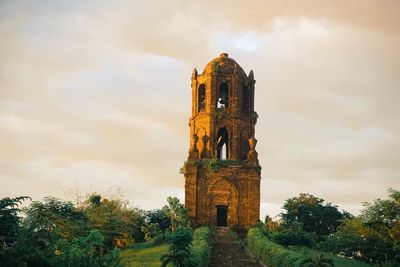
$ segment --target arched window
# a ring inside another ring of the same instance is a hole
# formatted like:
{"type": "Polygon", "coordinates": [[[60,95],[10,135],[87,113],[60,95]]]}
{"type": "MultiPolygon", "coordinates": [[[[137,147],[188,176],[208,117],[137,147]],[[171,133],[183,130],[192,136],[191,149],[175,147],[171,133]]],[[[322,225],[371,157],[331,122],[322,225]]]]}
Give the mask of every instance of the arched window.
{"type": "Polygon", "coordinates": [[[227,108],[229,104],[229,87],[227,83],[226,82],[222,82],[220,85],[218,92],[217,103],[217,108],[227,108]]]}
{"type": "Polygon", "coordinates": [[[198,88],[198,112],[206,110],[205,109],[206,104],[206,100],[205,85],[204,84],[200,84],[198,88]]]}
{"type": "Polygon", "coordinates": [[[250,92],[247,86],[243,86],[243,90],[242,107],[242,112],[245,114],[249,114],[250,110],[250,92]]]}
{"type": "Polygon", "coordinates": [[[228,159],[229,152],[228,149],[228,137],[228,132],[226,128],[224,127],[220,129],[219,129],[217,133],[217,158],[223,160],[228,159]]]}

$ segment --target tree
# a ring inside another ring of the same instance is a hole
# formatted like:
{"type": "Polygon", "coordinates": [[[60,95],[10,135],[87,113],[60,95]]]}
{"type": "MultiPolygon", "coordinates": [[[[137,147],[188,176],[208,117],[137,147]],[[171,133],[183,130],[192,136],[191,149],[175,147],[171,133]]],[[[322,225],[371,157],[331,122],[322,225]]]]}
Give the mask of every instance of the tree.
{"type": "Polygon", "coordinates": [[[273,232],[277,231],[280,225],[280,222],[279,221],[275,221],[268,215],[266,215],[265,218],[264,222],[265,226],[269,231],[273,232]]]}
{"type": "Polygon", "coordinates": [[[380,199],[375,200],[371,203],[364,203],[364,207],[360,216],[344,221],[343,225],[339,227],[338,231],[327,240],[324,245],[327,250],[331,251],[344,256],[353,258],[368,262],[379,263],[387,262],[397,266],[400,262],[400,237],[399,233],[400,227],[400,192],[392,189],[389,189],[389,199],[382,200],[380,199]]]}
{"type": "Polygon", "coordinates": [[[24,210],[26,216],[23,221],[26,231],[30,233],[32,238],[41,242],[45,246],[49,243],[53,243],[60,238],[70,239],[83,234],[88,231],[88,223],[86,215],[81,211],[77,210],[71,202],[67,201],[63,201],[54,197],[46,197],[42,202],[38,201],[34,201],[26,208],[24,210]]]}
{"type": "Polygon", "coordinates": [[[161,209],[154,209],[156,210],[151,210],[146,212],[145,215],[145,222],[147,223],[151,223],[158,224],[159,227],[161,231],[164,231],[169,228],[171,224],[170,219],[166,213],[161,209]]]}
{"type": "Polygon", "coordinates": [[[283,225],[290,228],[296,223],[302,224],[303,230],[310,233],[315,232],[319,238],[327,236],[335,232],[337,228],[341,223],[342,220],[352,215],[345,212],[340,212],[337,207],[328,202],[324,204],[324,200],[309,194],[302,193],[297,197],[287,199],[283,207],[287,212],[282,213],[283,225]]]}
{"type": "Polygon", "coordinates": [[[308,233],[298,228],[294,228],[290,229],[283,229],[279,231],[273,232],[271,235],[271,239],[275,242],[281,245],[286,246],[301,246],[312,247],[315,245],[316,237],[314,233],[308,233]]]}
{"type": "Polygon", "coordinates": [[[75,238],[70,241],[65,239],[59,240],[55,246],[55,265],[64,267],[75,266],[80,267],[102,266],[106,267],[111,266],[115,267],[122,266],[118,249],[114,249],[108,252],[107,251],[104,246],[104,238],[98,230],[92,230],[87,236],[75,238]]]}
{"type": "Polygon", "coordinates": [[[21,266],[25,264],[24,260],[22,258],[22,245],[23,243],[20,237],[22,229],[21,226],[21,218],[19,214],[21,210],[18,206],[22,204],[22,202],[31,198],[26,196],[19,196],[21,197],[10,198],[8,197],[0,199],[0,265],[9,266],[21,266]]]}
{"type": "Polygon", "coordinates": [[[189,222],[188,215],[187,217],[188,210],[184,206],[179,200],[177,197],[168,197],[167,199],[168,205],[166,205],[162,208],[163,212],[167,215],[170,220],[171,226],[170,225],[171,231],[175,231],[177,227],[184,227],[188,226],[189,222]]]}
{"type": "Polygon", "coordinates": [[[144,225],[144,219],[143,212],[138,209],[129,207],[128,203],[119,198],[111,199],[102,199],[98,194],[92,194],[87,201],[88,205],[83,208],[83,212],[87,215],[90,228],[99,230],[105,239],[104,243],[109,250],[115,246],[123,247],[135,242],[139,242],[143,241],[144,235],[140,228],[144,225]]]}
{"type": "Polygon", "coordinates": [[[11,198],[8,197],[0,199],[0,244],[8,245],[14,242],[18,236],[20,229],[20,223],[21,219],[19,215],[20,209],[17,207],[22,204],[22,201],[32,198],[25,196],[19,196],[21,197],[11,198]]]}
{"type": "Polygon", "coordinates": [[[156,223],[147,223],[141,227],[141,229],[144,234],[144,238],[146,242],[149,241],[150,241],[161,234],[161,231],[158,224],[156,223]]]}
{"type": "Polygon", "coordinates": [[[25,216],[22,221],[22,225],[19,238],[18,253],[23,261],[29,266],[52,266],[54,257],[54,244],[60,239],[66,239],[70,240],[77,236],[87,233],[88,229],[87,219],[84,213],[76,209],[72,203],[68,201],[63,201],[53,197],[47,197],[42,201],[34,201],[27,207],[23,209],[25,216]]]}
{"type": "Polygon", "coordinates": [[[169,253],[162,255],[161,259],[163,267],[168,266],[166,265],[171,264],[172,266],[183,267],[191,266],[192,264],[191,260],[190,245],[193,239],[193,235],[191,229],[183,227],[179,227],[167,237],[167,241],[170,245],[169,253]]]}
{"type": "Polygon", "coordinates": [[[361,216],[362,220],[367,227],[374,231],[378,235],[389,242],[393,243],[396,245],[400,245],[400,191],[389,189],[388,192],[389,198],[384,200],[380,199],[375,200],[371,203],[364,203],[364,208],[362,211],[361,216]]]}
{"type": "Polygon", "coordinates": [[[101,202],[101,197],[102,199],[101,195],[94,193],[90,195],[88,200],[89,204],[92,208],[96,208],[96,207],[100,206],[101,202]]]}

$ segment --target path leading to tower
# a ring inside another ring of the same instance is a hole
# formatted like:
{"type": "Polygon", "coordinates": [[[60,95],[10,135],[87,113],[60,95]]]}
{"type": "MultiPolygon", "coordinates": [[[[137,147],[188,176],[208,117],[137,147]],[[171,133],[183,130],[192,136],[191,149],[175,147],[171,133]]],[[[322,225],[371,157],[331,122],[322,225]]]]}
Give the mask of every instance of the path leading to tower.
{"type": "Polygon", "coordinates": [[[214,238],[214,243],[209,266],[212,267],[230,266],[239,267],[250,267],[255,266],[259,267],[263,266],[246,251],[239,243],[232,234],[229,227],[216,227],[214,238]]]}

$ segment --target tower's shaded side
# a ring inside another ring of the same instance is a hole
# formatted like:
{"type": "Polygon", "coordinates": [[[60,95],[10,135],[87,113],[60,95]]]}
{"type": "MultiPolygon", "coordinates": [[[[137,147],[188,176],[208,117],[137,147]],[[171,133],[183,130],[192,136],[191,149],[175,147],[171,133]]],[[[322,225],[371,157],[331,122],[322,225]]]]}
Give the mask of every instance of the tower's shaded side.
{"type": "Polygon", "coordinates": [[[224,53],[206,65],[202,74],[198,74],[197,69],[193,70],[191,82],[192,92],[192,115],[190,119],[190,145],[188,159],[185,163],[183,170],[185,178],[185,205],[189,210],[190,217],[196,225],[232,226],[239,225],[248,228],[259,220],[260,198],[260,175],[261,169],[256,151],[255,126],[257,119],[257,114],[254,110],[254,76],[251,70],[248,76],[241,67],[224,53]]]}

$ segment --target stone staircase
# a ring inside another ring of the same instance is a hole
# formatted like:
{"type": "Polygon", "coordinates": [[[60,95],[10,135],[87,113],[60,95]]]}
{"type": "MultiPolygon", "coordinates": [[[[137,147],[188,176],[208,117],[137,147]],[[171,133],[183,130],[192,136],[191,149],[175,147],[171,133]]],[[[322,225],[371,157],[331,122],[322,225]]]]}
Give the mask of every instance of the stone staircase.
{"type": "Polygon", "coordinates": [[[260,267],[264,266],[251,256],[239,243],[232,234],[229,227],[216,227],[214,238],[214,243],[209,266],[212,267],[230,266],[239,267],[250,267],[255,266],[260,267]]]}

